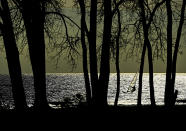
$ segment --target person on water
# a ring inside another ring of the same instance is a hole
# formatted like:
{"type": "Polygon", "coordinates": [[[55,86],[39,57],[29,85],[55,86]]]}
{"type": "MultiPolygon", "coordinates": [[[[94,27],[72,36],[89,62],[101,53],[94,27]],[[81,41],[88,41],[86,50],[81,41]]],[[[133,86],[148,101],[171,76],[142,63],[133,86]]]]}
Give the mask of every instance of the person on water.
{"type": "Polygon", "coordinates": [[[127,91],[128,92],[134,92],[136,89],[135,84],[134,86],[130,86],[127,91]]]}
{"type": "Polygon", "coordinates": [[[131,92],[134,92],[136,89],[136,87],[134,86],[132,87],[131,88],[131,92]]]}

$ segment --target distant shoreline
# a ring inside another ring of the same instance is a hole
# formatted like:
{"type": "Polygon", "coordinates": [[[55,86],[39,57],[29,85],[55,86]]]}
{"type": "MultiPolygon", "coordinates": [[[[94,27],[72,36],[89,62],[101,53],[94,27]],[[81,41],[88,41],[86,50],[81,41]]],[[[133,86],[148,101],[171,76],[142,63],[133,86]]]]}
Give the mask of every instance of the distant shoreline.
{"type": "MultiPolygon", "coordinates": [[[[82,73],[46,73],[46,75],[55,74],[84,74],[82,73]]],[[[22,75],[34,75],[31,73],[22,73],[22,75]]],[[[133,72],[129,73],[119,73],[122,74],[136,74],[136,72],[131,73],[133,72]]],[[[2,74],[4,73],[0,74],[1,75],[10,75],[6,73],[2,74]]],[[[167,74],[165,73],[152,73],[155,74],[167,74]]],[[[186,76],[186,73],[175,73],[178,74],[185,74],[186,76]]],[[[150,74],[146,72],[147,73],[142,73],[145,74],[150,74]]],[[[109,73],[112,74],[117,74],[115,73],[109,73]]]]}
{"type": "MultiPolygon", "coordinates": [[[[76,75],[81,74],[83,75],[83,73],[46,73],[46,77],[48,75],[54,75],[52,74],[61,75],[69,75],[67,74],[72,75],[78,74],[76,75]]],[[[22,75],[34,76],[33,75],[33,73],[22,73],[22,75]]],[[[6,73],[4,74],[0,74],[0,76],[4,75],[8,76],[7,75],[9,76],[10,75],[6,73]]],[[[122,74],[137,74],[135,73],[119,73],[122,74]]],[[[157,74],[167,74],[165,73],[154,73],[154,75],[157,74]]],[[[115,73],[110,73],[110,75],[117,74],[115,73]]],[[[148,73],[142,73],[145,75],[150,74],[148,73]]],[[[176,73],[179,74],[185,74],[186,76],[186,73],[176,73]]],[[[89,72],[89,74],[90,74],[90,73],[89,72]]]]}

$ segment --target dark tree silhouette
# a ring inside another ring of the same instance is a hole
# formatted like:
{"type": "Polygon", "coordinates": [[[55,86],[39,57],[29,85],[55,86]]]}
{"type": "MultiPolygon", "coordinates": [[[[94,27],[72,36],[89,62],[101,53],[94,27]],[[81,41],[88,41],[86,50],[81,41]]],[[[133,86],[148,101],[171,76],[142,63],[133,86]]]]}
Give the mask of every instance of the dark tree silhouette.
{"type": "MultiPolygon", "coordinates": [[[[152,53],[152,49],[148,36],[148,27],[146,21],[145,11],[144,4],[144,0],[140,0],[139,3],[139,5],[141,9],[141,15],[143,28],[144,38],[144,46],[147,46],[148,51],[148,55],[149,69],[149,79],[150,87],[150,91],[151,105],[154,106],[155,104],[154,88],[153,79],[153,66],[152,53]]],[[[143,61],[144,60],[144,56],[142,56],[143,61]]],[[[144,64],[144,62],[141,63],[144,64]]],[[[141,91],[141,86],[140,89],[141,91]]]]}
{"type": "Polygon", "coordinates": [[[105,1],[103,2],[104,10],[104,24],[103,39],[102,48],[100,70],[100,75],[98,80],[98,74],[97,57],[97,53],[96,49],[97,43],[97,4],[98,4],[97,0],[91,0],[90,5],[91,3],[90,10],[90,28],[89,32],[85,22],[85,30],[87,35],[89,46],[89,50],[90,70],[91,83],[92,95],[92,103],[94,106],[95,107],[102,107],[106,105],[107,105],[107,94],[109,78],[110,70],[110,50],[111,34],[112,18],[111,1],[105,1]]]}
{"type": "Polygon", "coordinates": [[[97,0],[91,0],[90,18],[90,30],[88,34],[86,35],[88,35],[89,49],[89,53],[90,69],[91,84],[92,88],[92,94],[93,104],[96,104],[99,99],[97,99],[98,94],[99,90],[97,83],[98,83],[98,75],[97,58],[97,53],[96,49],[97,37],[97,4],[98,4],[97,0]]]}
{"type": "Polygon", "coordinates": [[[148,54],[149,70],[149,75],[150,91],[151,105],[154,106],[156,105],[155,100],[154,92],[153,75],[153,64],[152,51],[152,47],[149,38],[149,29],[153,20],[153,18],[158,8],[164,3],[165,3],[165,0],[160,1],[162,2],[157,3],[153,9],[152,13],[151,13],[149,18],[147,18],[146,17],[145,9],[144,4],[144,0],[139,0],[139,6],[141,10],[141,16],[140,16],[142,21],[144,37],[144,43],[141,58],[140,71],[139,78],[139,82],[138,97],[138,101],[137,105],[140,106],[141,106],[141,101],[142,87],[142,83],[143,73],[144,63],[146,51],[146,49],[148,50],[148,54]],[[148,19],[148,23],[147,24],[147,19],[148,19]]]}
{"type": "Polygon", "coordinates": [[[89,76],[88,71],[87,55],[87,49],[85,37],[86,28],[85,24],[86,26],[85,17],[86,17],[85,6],[84,0],[78,0],[81,10],[81,40],[83,52],[82,51],[83,57],[83,69],[85,82],[86,92],[86,99],[88,104],[90,105],[92,101],[91,91],[90,84],[89,76]]]}
{"type": "Polygon", "coordinates": [[[121,15],[119,8],[117,6],[116,0],[114,0],[114,3],[117,9],[117,13],[118,25],[118,29],[117,33],[118,31],[116,38],[116,63],[115,61],[117,76],[117,88],[115,100],[114,105],[116,106],[118,105],[118,101],[120,92],[120,67],[119,63],[120,59],[120,43],[121,29],[121,17],[120,19],[121,15]]]}
{"type": "MultiPolygon", "coordinates": [[[[109,12],[111,13],[108,15],[105,10],[103,13],[104,21],[103,41],[102,46],[100,69],[100,76],[98,80],[98,74],[97,57],[97,53],[96,49],[97,43],[97,7],[98,3],[97,0],[95,0],[90,2],[91,6],[90,7],[90,28],[89,32],[85,21],[86,20],[82,20],[80,21],[84,23],[82,27],[81,32],[83,29],[86,33],[88,39],[89,47],[89,53],[90,67],[91,87],[92,99],[92,103],[94,107],[107,105],[107,94],[109,78],[110,70],[110,50],[111,34],[112,16],[119,10],[117,10],[122,3],[121,1],[117,3],[115,2],[116,6],[114,10],[112,11],[110,6],[109,12]],[[110,24],[109,25],[109,26],[106,25],[110,24]]],[[[107,12],[110,5],[111,7],[111,1],[109,2],[103,2],[104,11],[106,8],[107,12]]],[[[83,5],[81,1],[80,9],[81,8],[81,14],[83,18],[85,14],[82,11],[84,11],[85,10],[83,5]]],[[[117,51],[117,58],[118,72],[119,70],[119,51],[117,51]]],[[[117,41],[119,45],[119,35],[117,41]]],[[[119,96],[119,91],[117,96],[118,98],[119,96]]],[[[82,43],[84,43],[84,37],[82,43]]],[[[82,36],[86,34],[82,34],[81,34],[82,36]]],[[[88,79],[88,73],[86,76],[87,76],[88,79]]],[[[118,44],[118,48],[119,50],[119,46],[118,44]]],[[[121,33],[121,28],[120,31],[121,33]]],[[[118,35],[120,34],[119,32],[118,35]]]]}
{"type": "Polygon", "coordinates": [[[173,13],[171,3],[173,1],[169,0],[166,0],[167,19],[167,63],[166,78],[165,95],[165,100],[164,98],[165,106],[171,107],[175,105],[176,100],[178,92],[175,88],[174,85],[175,87],[176,70],[177,56],[179,48],[181,36],[184,20],[185,10],[186,2],[183,0],[181,11],[180,20],[178,29],[177,34],[175,46],[174,48],[175,48],[174,52],[172,51],[173,39],[173,26],[172,28],[173,22],[173,13]],[[173,57],[172,55],[173,52],[173,57]]]}
{"type": "MultiPolygon", "coordinates": [[[[116,56],[115,61],[115,65],[117,73],[117,90],[114,105],[117,106],[120,92],[120,68],[119,64],[120,60],[120,45],[122,33],[122,25],[120,5],[125,2],[134,2],[139,8],[140,12],[140,16],[137,16],[140,20],[138,28],[141,32],[140,26],[142,25],[143,41],[143,47],[141,57],[139,80],[138,99],[137,105],[141,107],[142,85],[142,81],[146,51],[148,51],[149,77],[150,93],[151,106],[156,106],[154,91],[153,74],[153,45],[154,41],[151,41],[154,34],[151,34],[152,30],[156,23],[154,19],[156,16],[156,12],[160,6],[166,3],[167,23],[167,64],[166,74],[165,97],[164,101],[165,105],[169,107],[175,105],[178,92],[175,88],[176,66],[182,32],[184,21],[186,1],[182,0],[182,8],[179,17],[180,17],[176,40],[174,47],[173,40],[173,13],[172,0],[151,1],[153,2],[150,6],[146,0],[138,0],[137,2],[132,0],[105,0],[101,1],[97,0],[90,0],[90,19],[89,28],[87,27],[86,20],[86,0],[76,0],[79,4],[81,13],[81,19],[80,23],[81,27],[71,19],[63,14],[59,6],[52,7],[53,9],[48,9],[46,12],[46,7],[53,6],[51,0],[13,0],[21,12],[25,28],[31,63],[34,79],[35,97],[34,106],[36,110],[48,110],[49,108],[46,95],[46,83],[45,50],[45,40],[44,33],[45,29],[44,24],[46,21],[45,16],[51,14],[60,16],[61,20],[65,27],[66,42],[70,48],[74,48],[71,40],[68,35],[68,25],[65,20],[67,19],[81,30],[81,41],[83,60],[83,69],[85,82],[87,103],[92,107],[96,107],[104,109],[108,104],[107,99],[109,79],[110,74],[111,44],[115,42],[115,46],[114,53],[116,56]],[[98,31],[97,27],[99,23],[97,19],[99,18],[99,14],[101,18],[101,23],[103,17],[103,31],[99,37],[103,39],[100,46],[97,41],[98,37],[98,31]],[[113,18],[117,13],[117,33],[115,37],[112,36],[112,26],[113,18]],[[98,69],[97,45],[101,47],[100,62],[100,69],[98,69]],[[88,62],[88,58],[90,62],[90,78],[89,80],[88,62]],[[47,2],[51,2],[51,6],[46,6],[47,2]],[[88,48],[86,42],[88,42],[89,47],[88,48]],[[101,8],[98,8],[100,3],[101,8]],[[99,70],[100,75],[97,74],[99,70]],[[153,8],[152,5],[156,5],[153,8]]],[[[1,0],[0,15],[1,19],[0,23],[0,27],[4,42],[10,76],[12,85],[12,89],[16,110],[25,110],[27,107],[22,78],[19,56],[19,52],[16,43],[14,30],[9,7],[8,0],[1,0]]],[[[78,35],[76,40],[80,40],[78,35]]],[[[136,12],[138,10],[134,7],[136,12]]],[[[139,42],[141,38],[137,40],[139,42]]],[[[133,6],[129,4],[128,6],[133,6]]]]}
{"type": "Polygon", "coordinates": [[[171,99],[173,96],[174,91],[171,87],[171,80],[172,64],[172,26],[173,22],[172,19],[172,15],[171,0],[166,0],[166,4],[167,16],[167,63],[166,76],[166,80],[165,95],[165,104],[166,106],[170,106],[171,104],[171,99]]]}
{"type": "MultiPolygon", "coordinates": [[[[104,69],[108,68],[107,69],[107,74],[109,78],[109,74],[108,70],[109,68],[108,66],[109,62],[109,58],[102,58],[101,63],[102,66],[100,70],[100,77],[98,80],[98,74],[97,55],[97,15],[97,8],[98,3],[97,0],[91,0],[90,5],[90,28],[89,32],[85,22],[84,23],[85,31],[87,35],[89,46],[89,52],[90,70],[91,89],[92,93],[92,103],[94,107],[98,107],[100,106],[107,105],[107,90],[108,86],[104,86],[105,82],[108,84],[108,80],[105,81],[105,77],[106,78],[104,73],[106,73],[104,69]],[[103,69],[104,68],[102,67],[106,65],[107,67],[103,69]],[[106,61],[107,63],[107,64],[105,63],[106,61]]],[[[110,53],[109,52],[109,47],[106,46],[106,42],[109,42],[105,39],[112,36],[108,35],[110,36],[107,36],[106,26],[105,28],[105,34],[103,40],[104,41],[102,45],[102,52],[101,57],[106,57],[104,56],[110,57],[109,54],[108,55],[104,53],[110,53]],[[104,48],[107,47],[107,49],[104,48]]],[[[108,20],[104,22],[108,22],[109,19],[106,19],[108,20]]],[[[106,5],[109,3],[105,4],[106,5]]],[[[104,15],[105,17],[105,12],[104,15]]],[[[108,18],[107,16],[106,18],[108,18]]],[[[107,7],[106,8],[107,10],[107,7]]],[[[111,27],[110,28],[111,30],[111,27]]]]}
{"type": "Polygon", "coordinates": [[[15,105],[15,109],[19,111],[22,110],[22,111],[26,109],[27,107],[26,99],[24,91],[23,83],[22,78],[21,68],[20,64],[19,53],[16,43],[15,36],[13,28],[13,24],[11,18],[10,12],[7,0],[1,0],[1,4],[2,8],[0,9],[0,13],[2,20],[3,23],[1,24],[0,25],[2,32],[4,43],[6,54],[7,62],[12,85],[12,91],[15,105]]]}
{"type": "Polygon", "coordinates": [[[100,69],[99,84],[99,93],[98,97],[97,102],[99,106],[107,106],[107,99],[108,87],[110,71],[110,50],[111,38],[112,20],[112,13],[111,0],[104,0],[103,4],[104,8],[104,21],[103,38],[102,48],[101,57],[100,69]]]}
{"type": "MultiPolygon", "coordinates": [[[[176,66],[178,53],[179,49],[181,36],[184,22],[185,19],[184,18],[185,14],[186,2],[185,0],[183,0],[182,5],[180,18],[179,27],[178,27],[176,40],[174,52],[173,56],[172,71],[172,81],[171,85],[172,83],[172,85],[173,90],[175,85],[176,71],[176,66]]],[[[173,103],[175,104],[177,96],[177,92],[179,91],[175,91],[175,93],[173,99],[173,103]]]]}
{"type": "Polygon", "coordinates": [[[26,31],[27,38],[29,49],[30,58],[33,72],[34,79],[35,97],[34,106],[35,108],[40,110],[45,109],[47,110],[49,107],[47,102],[46,93],[46,82],[45,55],[45,47],[44,30],[45,10],[45,1],[37,0],[23,0],[21,1],[17,0],[20,10],[22,14],[26,31]]]}
{"type": "Polygon", "coordinates": [[[141,56],[141,60],[139,74],[139,81],[138,94],[138,98],[137,105],[140,106],[141,106],[142,91],[142,83],[143,75],[144,65],[146,50],[146,45],[143,45],[142,53],[141,56]]]}

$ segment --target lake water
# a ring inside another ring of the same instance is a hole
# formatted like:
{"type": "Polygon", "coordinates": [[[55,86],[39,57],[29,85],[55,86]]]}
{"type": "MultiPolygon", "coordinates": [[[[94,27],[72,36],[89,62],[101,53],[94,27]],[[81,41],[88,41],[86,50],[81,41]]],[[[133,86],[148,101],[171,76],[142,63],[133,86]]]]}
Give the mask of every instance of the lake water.
{"type": "MultiPolygon", "coordinates": [[[[82,94],[85,98],[85,90],[84,83],[83,74],[77,73],[78,74],[72,73],[74,74],[47,74],[47,98],[49,102],[63,102],[65,98],[71,98],[75,96],[77,94],[82,94]]],[[[121,90],[119,100],[119,104],[128,105],[136,105],[137,103],[138,81],[137,79],[136,84],[136,89],[133,93],[127,91],[131,82],[134,77],[135,73],[122,73],[121,76],[121,90]]],[[[10,79],[8,75],[0,75],[0,100],[5,104],[9,105],[13,108],[13,102],[11,88],[10,79]]],[[[157,105],[163,105],[164,96],[165,84],[165,74],[156,73],[154,74],[154,78],[155,96],[157,105]]],[[[23,78],[26,95],[27,97],[27,101],[30,106],[33,104],[34,100],[33,79],[32,75],[25,74],[23,78]]],[[[176,86],[175,88],[179,91],[177,99],[182,100],[182,99],[186,99],[186,74],[182,73],[178,73],[176,79],[176,86]]],[[[110,76],[109,88],[108,93],[108,100],[109,104],[113,104],[114,102],[116,91],[116,74],[112,73],[110,76]]],[[[149,87],[148,78],[149,80],[148,74],[144,74],[143,82],[143,86],[142,103],[143,104],[145,105],[150,104],[150,98],[149,87]]],[[[185,104],[183,103],[175,103],[178,104],[185,104]]]]}

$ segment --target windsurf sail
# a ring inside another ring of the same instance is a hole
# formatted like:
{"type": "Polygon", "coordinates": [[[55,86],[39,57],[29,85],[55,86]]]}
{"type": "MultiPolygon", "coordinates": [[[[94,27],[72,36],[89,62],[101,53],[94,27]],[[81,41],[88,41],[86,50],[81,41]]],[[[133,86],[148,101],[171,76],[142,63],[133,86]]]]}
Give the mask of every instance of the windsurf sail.
{"type": "Polygon", "coordinates": [[[138,74],[138,71],[134,76],[128,88],[128,91],[126,92],[134,92],[136,89],[135,85],[136,85],[137,78],[138,74]]]}

